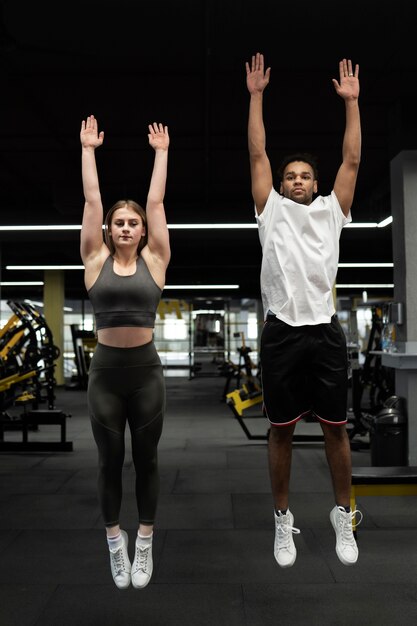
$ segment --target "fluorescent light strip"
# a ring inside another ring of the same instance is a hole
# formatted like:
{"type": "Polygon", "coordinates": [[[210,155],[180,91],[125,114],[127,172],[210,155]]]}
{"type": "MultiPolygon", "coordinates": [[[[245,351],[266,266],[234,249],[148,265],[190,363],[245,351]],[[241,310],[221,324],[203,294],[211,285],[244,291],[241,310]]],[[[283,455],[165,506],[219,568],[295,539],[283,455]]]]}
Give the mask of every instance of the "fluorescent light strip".
{"type": "Polygon", "coordinates": [[[376,228],[378,227],[378,223],[374,222],[365,223],[357,222],[352,222],[347,224],[342,228],[376,228]]]}
{"type": "Polygon", "coordinates": [[[390,216],[383,220],[378,223],[376,222],[368,222],[364,223],[358,222],[352,222],[347,224],[344,228],[383,228],[393,222],[393,218],[394,217],[390,216]]]}
{"type": "Polygon", "coordinates": [[[1,287],[16,286],[40,286],[44,285],[44,281],[1,281],[0,284],[1,287]]]}
{"type": "Polygon", "coordinates": [[[395,265],[392,263],[368,263],[364,262],[366,263],[339,263],[338,266],[340,268],[366,268],[370,267],[377,268],[391,268],[395,265]]]}
{"type": "Polygon", "coordinates": [[[203,230],[220,229],[256,229],[259,227],[255,221],[254,223],[205,223],[197,224],[193,223],[173,224],[168,224],[168,229],[173,230],[177,230],[181,229],[188,230],[195,230],[199,229],[203,230]]]}
{"type": "Polygon", "coordinates": [[[62,231],[81,230],[81,225],[28,225],[24,226],[20,225],[0,225],[0,231],[62,231]]]}
{"type": "Polygon", "coordinates": [[[382,228],[392,223],[393,222],[393,218],[394,217],[390,216],[379,222],[377,226],[378,228],[382,228]]]}
{"type": "MultiPolygon", "coordinates": [[[[179,229],[190,230],[232,229],[258,229],[256,222],[252,223],[193,223],[167,224],[168,229],[173,230],[179,229]]],[[[0,231],[64,231],[68,231],[81,230],[81,225],[50,225],[4,226],[0,226],[0,231]]]]}
{"type": "MultiPolygon", "coordinates": [[[[84,270],[84,265],[7,265],[6,268],[8,270],[84,270]]],[[[391,268],[395,265],[393,263],[371,262],[367,263],[365,262],[363,263],[359,262],[357,263],[339,263],[338,266],[340,268],[391,268]]]]}
{"type": "MultiPolygon", "coordinates": [[[[218,229],[225,230],[230,229],[234,230],[243,229],[256,229],[259,227],[256,222],[249,223],[189,223],[167,224],[169,230],[211,230],[218,229]]],[[[77,231],[81,230],[81,224],[74,225],[0,225],[0,232],[45,231],[77,231]]],[[[353,222],[346,225],[345,228],[382,228],[393,222],[391,216],[378,223],[376,222],[353,222]]]]}
{"type": "Polygon", "coordinates": [[[15,265],[7,265],[6,268],[8,270],[83,270],[85,266],[81,265],[15,265]]]}
{"type": "MultiPolygon", "coordinates": [[[[181,284],[179,285],[166,285],[163,290],[169,290],[182,289],[187,290],[210,289],[240,289],[240,284],[203,284],[199,285],[181,284]]],[[[11,270],[45,269],[84,269],[84,266],[6,266],[6,269],[11,270]]],[[[28,281],[24,282],[11,281],[7,282],[1,282],[0,285],[8,286],[15,285],[42,285],[45,283],[41,281],[28,281]]]]}
{"type": "Polygon", "coordinates": [[[225,285],[217,284],[211,285],[207,284],[195,285],[189,285],[182,284],[178,285],[165,285],[164,290],[170,290],[181,289],[188,290],[211,289],[239,289],[240,285],[238,284],[223,284],[225,285]]]}
{"type": "Polygon", "coordinates": [[[351,288],[362,288],[360,289],[367,288],[394,288],[394,284],[372,284],[368,283],[370,284],[336,284],[336,289],[351,288]]]}
{"type": "MultiPolygon", "coordinates": [[[[29,299],[25,299],[24,302],[30,304],[30,305],[42,308],[44,307],[44,303],[43,302],[33,301],[29,299]]],[[[66,312],[72,312],[73,310],[73,308],[64,306],[63,309],[66,312]]]]}
{"type": "Polygon", "coordinates": [[[29,299],[25,299],[24,302],[29,304],[33,306],[43,307],[45,305],[41,302],[35,301],[33,301],[29,299]]]}

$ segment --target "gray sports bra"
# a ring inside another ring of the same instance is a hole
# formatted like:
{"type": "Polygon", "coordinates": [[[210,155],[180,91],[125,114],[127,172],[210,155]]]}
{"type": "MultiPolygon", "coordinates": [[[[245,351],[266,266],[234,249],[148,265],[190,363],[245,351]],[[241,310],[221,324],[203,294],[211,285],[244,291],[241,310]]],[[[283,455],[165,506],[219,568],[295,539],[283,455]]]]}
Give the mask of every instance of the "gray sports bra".
{"type": "Polygon", "coordinates": [[[96,321],[96,329],[116,327],[154,327],[156,312],[161,296],[162,291],[155,282],[143,258],[139,256],[136,263],[136,270],[133,275],[122,276],[115,273],[113,267],[114,261],[112,256],[108,256],[104,263],[99,275],[93,286],[87,292],[92,305],[96,321]]]}

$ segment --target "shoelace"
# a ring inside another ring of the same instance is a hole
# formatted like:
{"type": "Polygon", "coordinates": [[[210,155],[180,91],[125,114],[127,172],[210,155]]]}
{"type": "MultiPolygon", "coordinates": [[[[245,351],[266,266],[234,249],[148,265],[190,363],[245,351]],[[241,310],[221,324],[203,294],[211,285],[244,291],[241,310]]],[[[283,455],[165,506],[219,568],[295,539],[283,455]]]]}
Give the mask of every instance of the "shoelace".
{"type": "Polygon", "coordinates": [[[286,516],[279,516],[276,520],[276,528],[278,532],[278,549],[289,549],[290,545],[290,539],[292,534],[300,534],[301,530],[290,525],[289,520],[286,516]]]}
{"type": "Polygon", "coordinates": [[[136,557],[135,561],[139,563],[139,565],[136,571],[146,571],[149,552],[150,548],[151,548],[151,544],[147,545],[142,545],[136,546],[136,557]]]}
{"type": "Polygon", "coordinates": [[[125,567],[123,549],[123,545],[115,550],[110,550],[112,558],[113,566],[116,572],[116,575],[120,574],[125,572],[125,567]]]}
{"type": "Polygon", "coordinates": [[[339,517],[339,522],[342,542],[349,545],[356,544],[353,534],[353,528],[352,524],[354,519],[356,526],[360,524],[363,518],[363,514],[358,510],[347,512],[341,507],[338,507],[341,514],[339,517]],[[355,519],[357,515],[360,515],[359,521],[355,519]]]}

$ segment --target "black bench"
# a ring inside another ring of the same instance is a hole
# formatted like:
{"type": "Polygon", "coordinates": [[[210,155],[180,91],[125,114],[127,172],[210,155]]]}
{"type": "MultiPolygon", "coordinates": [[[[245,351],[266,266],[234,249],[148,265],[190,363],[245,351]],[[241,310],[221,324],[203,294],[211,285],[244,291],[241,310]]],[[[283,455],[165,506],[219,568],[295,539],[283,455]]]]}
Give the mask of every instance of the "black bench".
{"type": "MultiPolygon", "coordinates": [[[[370,467],[352,467],[350,507],[352,511],[356,511],[356,500],[357,496],[397,496],[412,495],[417,496],[417,466],[372,466],[370,467]]],[[[356,533],[355,519],[353,520],[353,528],[356,533]]]]}
{"type": "Polygon", "coordinates": [[[5,441],[0,439],[0,451],[73,451],[73,443],[66,440],[66,420],[69,415],[58,409],[45,409],[43,410],[31,410],[23,413],[20,418],[22,434],[22,441],[5,441]],[[28,436],[29,428],[40,425],[56,425],[60,426],[60,440],[56,441],[29,441],[28,436]]]}

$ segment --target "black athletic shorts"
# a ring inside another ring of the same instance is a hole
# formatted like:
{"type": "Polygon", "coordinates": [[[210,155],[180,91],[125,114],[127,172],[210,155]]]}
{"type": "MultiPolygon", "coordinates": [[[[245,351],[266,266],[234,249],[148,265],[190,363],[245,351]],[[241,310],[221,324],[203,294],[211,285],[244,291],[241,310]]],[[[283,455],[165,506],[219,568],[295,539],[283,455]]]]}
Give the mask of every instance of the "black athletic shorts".
{"type": "Polygon", "coordinates": [[[310,414],[322,422],[334,424],[347,424],[347,399],[348,369],[347,352],[345,335],[335,314],[329,323],[293,327],[280,320],[273,315],[268,315],[262,331],[260,355],[264,410],[266,416],[272,425],[289,425],[310,414]]]}

